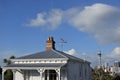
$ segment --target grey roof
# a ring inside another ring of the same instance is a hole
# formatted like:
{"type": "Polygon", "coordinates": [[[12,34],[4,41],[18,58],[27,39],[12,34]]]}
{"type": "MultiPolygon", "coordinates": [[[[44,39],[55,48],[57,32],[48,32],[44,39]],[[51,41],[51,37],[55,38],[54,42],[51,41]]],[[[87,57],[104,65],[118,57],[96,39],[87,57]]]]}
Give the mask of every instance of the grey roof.
{"type": "MultiPolygon", "coordinates": [[[[61,51],[55,50],[48,50],[50,51],[45,51],[36,53],[29,55],[24,56],[16,58],[14,58],[19,60],[20,58],[20,60],[23,59],[21,60],[26,59],[56,59],[60,58],[63,59],[64,58],[65,59],[77,61],[81,62],[85,62],[90,63],[90,62],[82,60],[82,59],[75,57],[71,55],[65,53],[61,51]]],[[[66,65],[63,63],[52,63],[46,64],[48,63],[43,63],[37,64],[39,63],[36,63],[32,64],[11,64],[7,66],[4,67],[63,67],[66,65]]]]}
{"type": "Polygon", "coordinates": [[[17,59],[40,59],[53,58],[66,58],[66,57],[60,54],[59,54],[54,50],[47,50],[49,51],[45,51],[32,54],[20,57],[16,58],[17,59]]]}
{"type": "Polygon", "coordinates": [[[66,65],[63,63],[53,63],[49,64],[45,63],[40,63],[42,64],[11,64],[5,67],[62,67],[66,65]]]}
{"type": "MultiPolygon", "coordinates": [[[[55,50],[52,49],[52,50],[45,51],[36,53],[29,55],[24,56],[16,58],[17,59],[45,59],[58,58],[65,58],[74,60],[82,62],[85,61],[81,59],[71,55],[65,53],[61,51],[55,50]]],[[[87,60],[86,62],[88,62],[87,60]]],[[[90,62],[89,61],[89,63],[90,63],[90,62]]]]}
{"type": "MultiPolygon", "coordinates": [[[[78,61],[82,62],[85,61],[81,59],[71,55],[65,53],[61,51],[55,50],[52,49],[52,50],[45,51],[36,53],[29,55],[24,56],[16,58],[17,59],[48,59],[51,58],[49,59],[54,58],[65,58],[78,61]]],[[[86,62],[88,62],[87,60],[86,62]]]]}
{"type": "Polygon", "coordinates": [[[71,55],[65,53],[60,51],[56,51],[70,59],[83,62],[84,60],[71,55]]]}

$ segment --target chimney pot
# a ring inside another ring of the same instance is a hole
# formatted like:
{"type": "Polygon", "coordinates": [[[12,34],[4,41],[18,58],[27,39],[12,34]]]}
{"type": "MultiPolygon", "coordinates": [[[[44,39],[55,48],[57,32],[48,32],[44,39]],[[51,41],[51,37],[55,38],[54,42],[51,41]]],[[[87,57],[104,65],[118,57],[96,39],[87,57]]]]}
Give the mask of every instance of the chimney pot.
{"type": "Polygon", "coordinates": [[[55,42],[53,37],[49,37],[47,41],[46,42],[46,50],[56,49],[55,48],[55,42]]]}

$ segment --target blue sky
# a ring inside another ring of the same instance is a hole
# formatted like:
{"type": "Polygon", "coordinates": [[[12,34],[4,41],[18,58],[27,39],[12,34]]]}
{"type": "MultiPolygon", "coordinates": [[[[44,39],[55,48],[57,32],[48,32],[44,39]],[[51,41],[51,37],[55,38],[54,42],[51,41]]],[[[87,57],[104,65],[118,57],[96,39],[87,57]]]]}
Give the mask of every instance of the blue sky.
{"type": "Polygon", "coordinates": [[[97,53],[100,49],[102,52],[103,58],[103,62],[112,62],[115,60],[119,60],[120,52],[120,37],[119,39],[120,31],[120,5],[119,7],[120,0],[0,0],[0,57],[0,63],[2,63],[2,58],[7,58],[12,55],[18,56],[22,56],[28,54],[34,53],[35,52],[44,51],[46,46],[45,42],[49,36],[53,36],[56,42],[56,49],[61,50],[62,50],[60,43],[59,43],[61,38],[62,38],[68,43],[64,44],[63,50],[67,53],[72,54],[81,58],[85,58],[85,55],[87,60],[92,62],[92,65],[96,65],[98,64],[97,53]]]}

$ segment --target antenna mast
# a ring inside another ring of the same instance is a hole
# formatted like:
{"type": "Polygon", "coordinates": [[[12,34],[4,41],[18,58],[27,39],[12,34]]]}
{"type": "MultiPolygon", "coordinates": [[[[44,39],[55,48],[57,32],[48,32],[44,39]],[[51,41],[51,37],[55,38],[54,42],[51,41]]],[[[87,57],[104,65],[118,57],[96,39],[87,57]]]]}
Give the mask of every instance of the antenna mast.
{"type": "Polygon", "coordinates": [[[102,56],[101,51],[98,52],[99,62],[99,67],[101,67],[101,54],[102,56]]]}
{"type": "Polygon", "coordinates": [[[64,39],[61,38],[59,44],[60,42],[61,46],[62,52],[63,50],[64,44],[67,43],[64,39]]]}

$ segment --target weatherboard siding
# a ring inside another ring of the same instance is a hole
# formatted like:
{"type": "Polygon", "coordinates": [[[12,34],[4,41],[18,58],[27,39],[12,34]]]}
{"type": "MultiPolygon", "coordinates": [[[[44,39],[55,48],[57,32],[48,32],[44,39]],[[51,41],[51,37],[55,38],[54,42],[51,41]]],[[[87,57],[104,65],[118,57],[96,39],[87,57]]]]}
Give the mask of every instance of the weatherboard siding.
{"type": "Polygon", "coordinates": [[[67,65],[67,70],[68,80],[91,80],[90,76],[90,72],[89,71],[91,70],[88,64],[84,63],[82,63],[74,61],[69,61],[67,65]]]}

